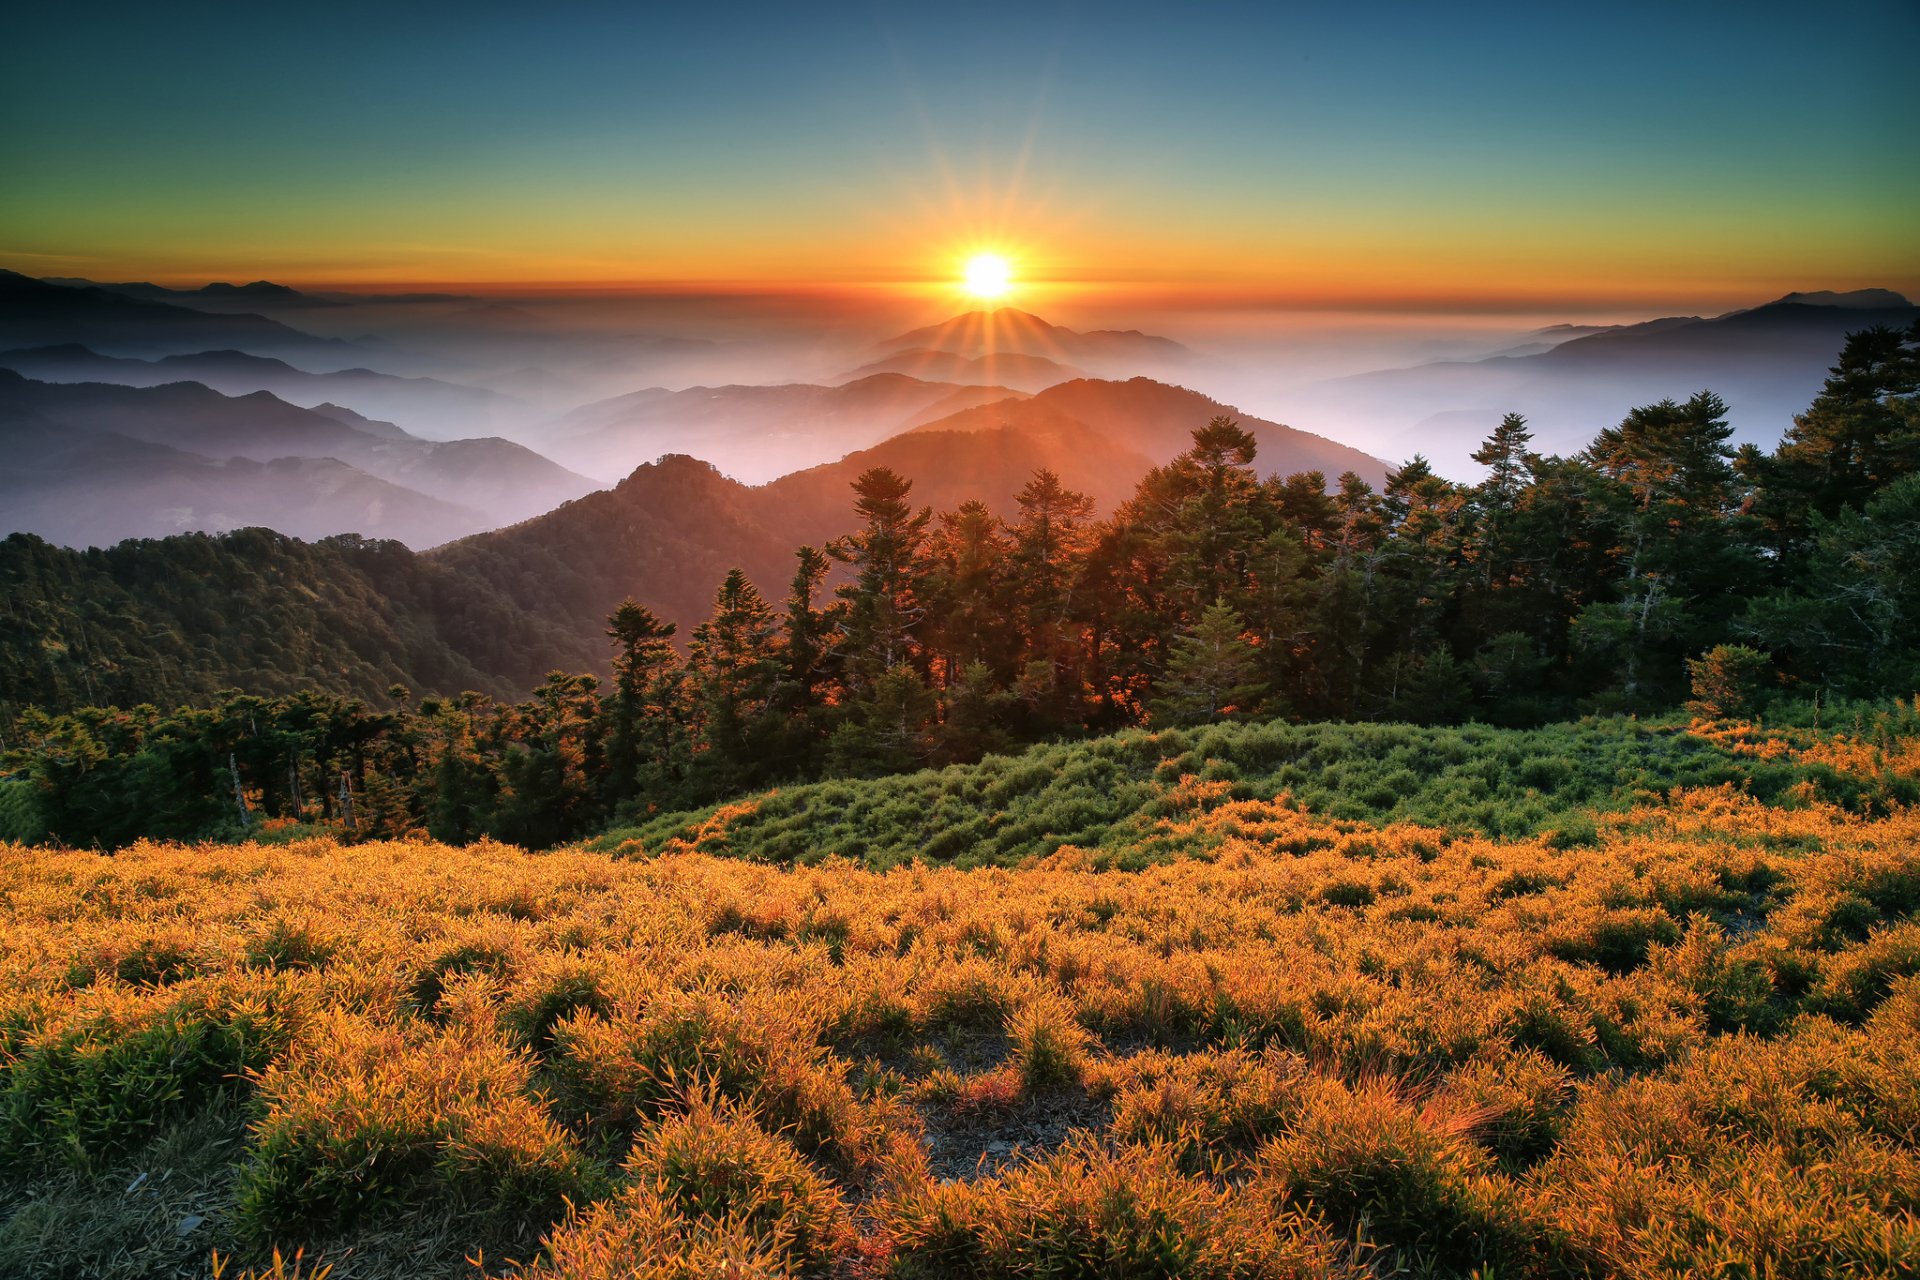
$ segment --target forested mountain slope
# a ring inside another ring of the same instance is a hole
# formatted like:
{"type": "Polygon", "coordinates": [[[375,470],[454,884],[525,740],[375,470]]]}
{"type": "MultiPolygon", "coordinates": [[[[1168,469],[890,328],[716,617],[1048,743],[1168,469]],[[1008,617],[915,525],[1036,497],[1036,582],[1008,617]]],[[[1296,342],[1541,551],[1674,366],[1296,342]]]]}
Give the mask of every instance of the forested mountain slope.
{"type": "Polygon", "coordinates": [[[61,708],[87,703],[207,703],[219,689],[239,688],[260,694],[316,690],[384,700],[391,684],[450,692],[471,688],[505,697],[520,697],[552,665],[587,666],[598,657],[595,647],[543,618],[517,610],[503,596],[397,544],[343,536],[309,544],[261,528],[221,536],[187,535],[76,553],[18,533],[0,542],[0,708],[10,713],[27,704],[61,708]]]}

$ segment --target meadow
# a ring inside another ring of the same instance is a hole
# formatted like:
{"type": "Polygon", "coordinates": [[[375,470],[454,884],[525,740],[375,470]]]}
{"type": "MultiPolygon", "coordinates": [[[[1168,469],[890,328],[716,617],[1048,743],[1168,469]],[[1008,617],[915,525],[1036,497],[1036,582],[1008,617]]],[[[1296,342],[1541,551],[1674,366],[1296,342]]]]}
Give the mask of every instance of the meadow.
{"type": "Polygon", "coordinates": [[[1915,707],[1832,726],[1597,722],[1526,736],[1476,729],[1238,727],[1122,736],[949,771],[773,792],[538,855],[496,843],[359,842],[282,831],[279,844],[137,844],[116,854],[0,848],[0,1275],[83,1277],[266,1275],[353,1277],[861,1277],[1902,1276],[1920,1264],[1920,813],[1909,794],[1920,760],[1915,707]],[[972,821],[966,848],[914,848],[928,831],[972,821]]]}

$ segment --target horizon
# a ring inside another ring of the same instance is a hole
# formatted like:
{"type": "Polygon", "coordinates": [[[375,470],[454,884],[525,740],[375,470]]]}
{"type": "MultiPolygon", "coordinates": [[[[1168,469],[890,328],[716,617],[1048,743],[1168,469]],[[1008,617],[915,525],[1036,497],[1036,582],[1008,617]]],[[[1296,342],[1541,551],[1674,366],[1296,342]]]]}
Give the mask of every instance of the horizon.
{"type": "Polygon", "coordinates": [[[0,258],[33,274],[160,282],[272,279],[316,289],[681,292],[939,295],[973,252],[1005,254],[1030,302],[1305,310],[1606,311],[1748,305],[1801,288],[1920,290],[1919,175],[1884,158],[1912,152],[1917,132],[1900,100],[1901,54],[1920,34],[1920,10],[1893,0],[1860,0],[1820,14],[1781,4],[1745,8],[1736,23],[1704,3],[1570,16],[1499,4],[1456,16],[1409,4],[1343,15],[1228,5],[1192,21],[1072,4],[990,8],[964,18],[864,9],[797,19],[777,8],[663,17],[594,6],[533,21],[506,6],[477,6],[457,19],[212,6],[186,16],[117,5],[85,29],[49,11],[15,20],[23,69],[0,94],[14,128],[0,147],[17,189],[0,217],[0,258]],[[222,71],[202,81],[178,70],[210,61],[222,71]]]}

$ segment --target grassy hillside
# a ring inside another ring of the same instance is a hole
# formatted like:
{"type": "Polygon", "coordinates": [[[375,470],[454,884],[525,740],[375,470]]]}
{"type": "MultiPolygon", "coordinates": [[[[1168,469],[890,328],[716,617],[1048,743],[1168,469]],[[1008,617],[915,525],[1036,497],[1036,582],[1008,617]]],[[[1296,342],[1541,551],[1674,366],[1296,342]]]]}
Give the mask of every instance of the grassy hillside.
{"type": "MultiPolygon", "coordinates": [[[[1128,737],[1061,756],[1121,787],[1093,851],[1066,849],[1016,868],[772,866],[664,845],[654,857],[405,843],[134,847],[115,856],[0,849],[0,1275],[204,1276],[217,1249],[228,1280],[298,1247],[349,1277],[964,1276],[1907,1276],[1920,1256],[1920,812],[1890,803],[1889,781],[1920,766],[1920,740],[1720,726],[1693,734],[1596,725],[1565,732],[1575,766],[1643,753],[1651,772],[1587,783],[1595,804],[1612,804],[1646,781],[1746,761],[1751,788],[1698,786],[1611,811],[1577,809],[1561,786],[1525,822],[1585,821],[1579,841],[1310,814],[1204,776],[1202,739],[1128,737]],[[1130,783],[1121,760],[1167,758],[1130,783]]],[[[1385,734],[1326,757],[1321,782],[1379,748],[1440,756],[1450,740],[1497,753],[1548,739],[1385,734]]],[[[874,784],[865,814],[899,813],[945,777],[986,779],[1053,758],[1042,753],[961,773],[874,784]]],[[[1406,803],[1441,804],[1475,772],[1473,754],[1411,774],[1406,803]]],[[[1237,767],[1278,778],[1286,735],[1243,730],[1237,767]]],[[[723,848],[760,810],[741,805],[691,843],[723,848]]]]}
{"type": "Polygon", "coordinates": [[[1897,709],[1841,717],[1864,756],[1841,769],[1823,752],[1786,753],[1784,743],[1828,741],[1812,729],[1775,729],[1769,754],[1759,754],[1748,731],[1699,732],[1682,723],[1606,718],[1530,730],[1353,724],[1226,724],[1192,730],[1134,731],[1086,742],[1045,746],[971,765],[868,781],[832,781],[790,788],[610,832],[590,847],[634,853],[683,848],[760,860],[806,862],[837,855],[882,867],[917,857],[971,866],[1014,863],[1070,844],[1098,852],[1102,861],[1126,868],[1197,847],[1193,836],[1169,841],[1155,825],[1196,783],[1237,800],[1286,801],[1329,817],[1370,822],[1407,822],[1496,836],[1545,835],[1562,846],[1591,840],[1595,816],[1684,789],[1732,785],[1765,802],[1803,793],[1862,812],[1920,800],[1920,779],[1897,768],[1885,749],[1920,728],[1920,714],[1897,709]]]}

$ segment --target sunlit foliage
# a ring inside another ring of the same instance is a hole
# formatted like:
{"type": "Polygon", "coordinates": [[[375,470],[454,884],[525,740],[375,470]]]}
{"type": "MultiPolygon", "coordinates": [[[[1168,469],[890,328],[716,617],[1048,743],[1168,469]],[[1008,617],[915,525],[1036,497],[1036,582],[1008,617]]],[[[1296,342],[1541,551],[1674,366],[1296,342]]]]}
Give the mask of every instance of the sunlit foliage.
{"type": "MultiPolygon", "coordinates": [[[[1195,740],[1168,738],[1168,778],[1096,849],[1063,842],[1010,868],[866,867],[840,857],[786,868],[708,854],[751,801],[644,855],[395,841],[132,847],[115,856],[15,848],[0,856],[0,1152],[12,1204],[37,1180],[121,1177],[197,1116],[242,1113],[222,1209],[197,1229],[200,1254],[270,1274],[272,1248],[377,1274],[495,1275],[1354,1276],[1394,1273],[1600,1276],[1912,1274],[1920,1251],[1920,813],[1886,798],[1849,810],[1787,785],[1765,802],[1733,785],[1679,789],[1664,801],[1589,815],[1580,840],[1329,818],[1210,777],[1195,740]],[[409,1231],[440,1248],[379,1270],[382,1242],[409,1231]]],[[[1757,767],[1820,768],[1857,780],[1911,767],[1914,739],[1715,723],[1689,734],[1757,767]]],[[[36,1244],[0,1227],[0,1269],[29,1270],[36,1244]]]]}

